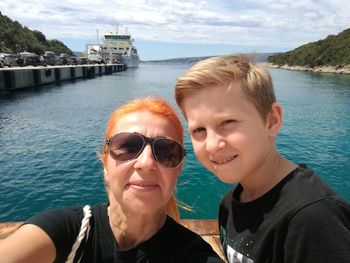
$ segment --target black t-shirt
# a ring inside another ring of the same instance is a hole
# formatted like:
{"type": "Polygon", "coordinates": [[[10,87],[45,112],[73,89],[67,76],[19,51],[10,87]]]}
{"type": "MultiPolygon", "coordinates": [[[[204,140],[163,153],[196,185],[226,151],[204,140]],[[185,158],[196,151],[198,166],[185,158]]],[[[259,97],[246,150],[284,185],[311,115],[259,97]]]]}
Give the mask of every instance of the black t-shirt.
{"type": "Polygon", "coordinates": [[[258,263],[262,262],[275,263],[318,263],[323,262],[340,263],[349,262],[350,258],[350,205],[340,198],[316,175],[303,164],[287,176],[273,188],[261,197],[250,202],[242,203],[239,197],[243,189],[240,185],[226,193],[220,205],[219,218],[220,236],[224,251],[230,262],[243,262],[258,263]]]}
{"type": "MultiPolygon", "coordinates": [[[[153,236],[148,240],[131,249],[124,251],[118,249],[115,238],[109,224],[107,212],[107,205],[99,205],[92,208],[92,216],[90,220],[91,227],[88,240],[83,240],[83,244],[79,248],[75,259],[79,258],[82,254],[81,262],[93,262],[97,263],[106,262],[113,262],[124,263],[135,262],[140,263],[146,262],[150,263],[157,262],[223,262],[220,258],[206,242],[198,235],[179,224],[175,222],[172,218],[168,217],[163,227],[153,236]]],[[[56,247],[56,258],[55,262],[65,262],[70,252],[76,238],[79,232],[83,215],[83,211],[81,207],[67,208],[50,210],[29,219],[25,223],[36,225],[41,228],[49,235],[56,247]]]]}

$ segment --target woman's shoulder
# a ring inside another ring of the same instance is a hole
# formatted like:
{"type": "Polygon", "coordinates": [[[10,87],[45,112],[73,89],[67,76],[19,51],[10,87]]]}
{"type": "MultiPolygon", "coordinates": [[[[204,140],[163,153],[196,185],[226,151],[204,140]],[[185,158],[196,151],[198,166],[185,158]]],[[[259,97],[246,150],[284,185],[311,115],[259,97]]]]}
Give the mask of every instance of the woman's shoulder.
{"type": "Polygon", "coordinates": [[[31,224],[36,226],[43,230],[50,238],[54,244],[56,249],[56,259],[59,263],[67,257],[76,238],[79,232],[84,215],[83,206],[73,206],[71,207],[50,209],[32,217],[27,220],[24,224],[31,224]]]}
{"type": "Polygon", "coordinates": [[[41,213],[37,214],[25,221],[25,224],[44,224],[49,223],[51,224],[57,222],[57,223],[62,222],[68,220],[73,221],[77,220],[78,221],[82,219],[84,214],[83,212],[83,208],[80,206],[71,206],[73,207],[57,208],[51,209],[44,211],[41,213]]]}
{"type": "MultiPolygon", "coordinates": [[[[48,224],[52,225],[53,224],[58,224],[56,225],[62,224],[66,225],[68,221],[72,224],[77,223],[79,226],[84,216],[84,206],[69,206],[71,207],[58,208],[50,209],[42,212],[26,220],[24,224],[41,224],[45,225],[48,224]]],[[[103,213],[106,208],[106,204],[96,205],[90,207],[93,215],[98,216],[103,213]]]]}

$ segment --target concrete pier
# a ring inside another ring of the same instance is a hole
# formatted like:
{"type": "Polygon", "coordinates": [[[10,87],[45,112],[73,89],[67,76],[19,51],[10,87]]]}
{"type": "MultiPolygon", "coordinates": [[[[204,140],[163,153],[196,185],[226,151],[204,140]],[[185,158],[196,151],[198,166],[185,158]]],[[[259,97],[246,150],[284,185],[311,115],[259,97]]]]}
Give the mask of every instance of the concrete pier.
{"type": "Polygon", "coordinates": [[[38,67],[10,68],[4,68],[0,70],[0,95],[8,93],[15,90],[23,89],[57,82],[82,78],[93,78],[96,76],[106,75],[126,70],[126,65],[122,64],[98,64],[94,65],[81,65],[38,67]]]}

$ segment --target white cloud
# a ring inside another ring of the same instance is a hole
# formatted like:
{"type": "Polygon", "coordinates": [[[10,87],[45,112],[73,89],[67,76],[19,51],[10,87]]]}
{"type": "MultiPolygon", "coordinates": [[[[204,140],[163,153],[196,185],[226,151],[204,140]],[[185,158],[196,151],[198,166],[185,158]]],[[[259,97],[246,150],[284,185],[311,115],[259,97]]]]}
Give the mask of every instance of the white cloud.
{"type": "Polygon", "coordinates": [[[71,0],[52,1],[48,0],[1,0],[0,9],[2,13],[32,29],[41,30],[48,38],[67,39],[83,39],[87,41],[92,41],[96,39],[96,29],[101,32],[114,30],[116,24],[127,26],[135,39],[144,40],[155,40],[168,42],[189,43],[215,43],[239,45],[253,47],[258,51],[263,47],[268,47],[282,49],[290,49],[302,44],[324,38],[330,34],[336,34],[345,29],[350,27],[350,1],[346,0],[264,0],[245,0],[230,1],[226,0],[208,1],[202,0],[198,1],[146,0],[120,1],[122,0],[99,1],[83,0],[85,1],[71,0]]]}

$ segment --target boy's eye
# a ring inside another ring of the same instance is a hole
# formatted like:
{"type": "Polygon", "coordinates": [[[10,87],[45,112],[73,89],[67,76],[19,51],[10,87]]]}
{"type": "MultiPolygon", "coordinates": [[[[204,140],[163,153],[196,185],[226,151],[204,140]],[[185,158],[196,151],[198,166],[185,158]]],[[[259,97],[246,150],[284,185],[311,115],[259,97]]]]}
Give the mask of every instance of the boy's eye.
{"type": "Polygon", "coordinates": [[[193,129],[191,133],[194,134],[198,134],[205,131],[205,128],[201,127],[200,127],[193,129]]]}
{"type": "Polygon", "coordinates": [[[230,120],[226,120],[222,122],[222,125],[232,124],[237,122],[237,121],[233,119],[228,119],[230,120]]]}

